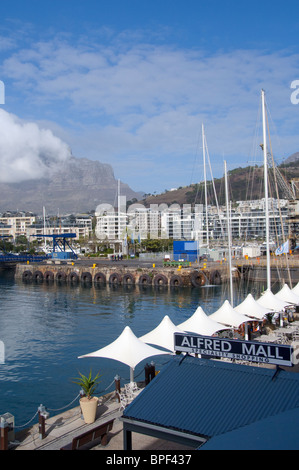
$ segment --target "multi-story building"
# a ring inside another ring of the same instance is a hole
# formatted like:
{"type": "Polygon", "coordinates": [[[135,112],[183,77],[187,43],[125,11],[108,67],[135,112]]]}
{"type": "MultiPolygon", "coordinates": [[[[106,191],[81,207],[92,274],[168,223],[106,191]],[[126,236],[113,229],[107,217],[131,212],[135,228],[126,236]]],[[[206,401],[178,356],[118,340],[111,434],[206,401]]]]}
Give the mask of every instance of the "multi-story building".
{"type": "MultiPolygon", "coordinates": [[[[164,238],[178,240],[197,240],[200,244],[208,241],[226,239],[227,229],[227,211],[225,205],[218,208],[211,206],[205,211],[203,205],[199,204],[192,208],[187,204],[180,207],[177,203],[169,207],[163,204],[148,208],[138,205],[130,206],[127,212],[121,212],[119,216],[117,211],[111,210],[97,215],[97,223],[96,234],[99,239],[114,240],[124,240],[127,236],[135,239],[158,238],[164,238]]],[[[266,231],[265,200],[244,202],[240,200],[230,208],[230,215],[232,238],[244,240],[265,239],[266,231]]],[[[280,201],[280,206],[277,200],[269,199],[269,223],[270,237],[276,239],[289,232],[288,222],[289,218],[288,212],[288,201],[280,201]]]]}
{"type": "MultiPolygon", "coordinates": [[[[265,240],[266,232],[265,199],[257,201],[250,201],[244,204],[241,200],[238,202],[236,207],[231,209],[230,217],[232,238],[234,239],[251,240],[259,238],[265,240]]],[[[288,208],[287,201],[283,200],[279,206],[277,200],[271,199],[269,202],[269,233],[271,238],[276,239],[281,237],[283,233],[287,236],[289,231],[288,220],[288,208]]],[[[215,217],[211,219],[213,226],[213,238],[218,239],[222,238],[222,232],[226,234],[227,220],[226,208],[222,208],[219,217],[215,217]]]]}
{"type": "Polygon", "coordinates": [[[30,225],[34,224],[36,220],[36,216],[31,214],[29,215],[21,213],[5,213],[0,219],[0,223],[2,226],[0,230],[1,235],[10,236],[15,240],[19,236],[23,235],[27,236],[27,230],[30,225]]]}

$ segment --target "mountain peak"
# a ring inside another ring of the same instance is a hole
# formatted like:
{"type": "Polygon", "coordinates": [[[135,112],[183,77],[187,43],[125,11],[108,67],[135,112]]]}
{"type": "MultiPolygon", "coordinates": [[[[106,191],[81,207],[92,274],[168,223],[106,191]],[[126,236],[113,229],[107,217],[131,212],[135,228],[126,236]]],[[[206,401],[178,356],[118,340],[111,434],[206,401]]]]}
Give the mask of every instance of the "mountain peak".
{"type": "MultiPolygon", "coordinates": [[[[99,204],[104,203],[115,205],[117,204],[117,196],[118,182],[115,178],[113,169],[111,165],[83,158],[77,158],[73,156],[61,163],[57,169],[50,173],[48,177],[40,179],[34,179],[18,183],[0,183],[0,211],[13,210],[28,210],[41,215],[43,206],[45,206],[48,214],[65,213],[77,213],[95,210],[99,204]]],[[[128,200],[134,198],[139,199],[141,195],[133,190],[126,184],[121,182],[120,187],[121,194],[127,197],[128,200]]]]}

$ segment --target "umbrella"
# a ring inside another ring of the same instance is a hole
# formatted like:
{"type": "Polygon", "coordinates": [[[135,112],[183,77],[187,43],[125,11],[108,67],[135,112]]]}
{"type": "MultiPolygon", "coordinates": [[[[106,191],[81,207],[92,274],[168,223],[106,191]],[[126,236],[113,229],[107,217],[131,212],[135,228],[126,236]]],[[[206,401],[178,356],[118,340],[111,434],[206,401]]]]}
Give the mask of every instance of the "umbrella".
{"type": "Polygon", "coordinates": [[[253,298],[252,294],[248,294],[248,295],[244,301],[234,308],[238,313],[244,314],[248,316],[253,318],[262,320],[269,311],[270,310],[266,308],[261,305],[253,298]]]}
{"type": "Polygon", "coordinates": [[[137,364],[138,364],[143,360],[149,357],[164,354],[169,354],[169,352],[161,351],[146,344],[135,336],[130,327],[126,326],[120,336],[113,342],[109,345],[96,351],[79,357],[79,358],[94,357],[102,357],[112,359],[124,363],[130,367],[130,381],[134,381],[134,370],[137,364]]]}
{"type": "Polygon", "coordinates": [[[203,309],[199,306],[193,315],[189,319],[182,323],[177,326],[187,332],[195,333],[204,336],[211,336],[217,332],[223,330],[228,329],[225,326],[213,320],[205,313],[203,309]]]}
{"type": "Polygon", "coordinates": [[[181,329],[175,326],[168,316],[166,315],[161,322],[155,329],[141,337],[139,339],[145,343],[147,343],[162,347],[172,352],[175,352],[174,347],[174,332],[181,333],[186,333],[181,329]]]}

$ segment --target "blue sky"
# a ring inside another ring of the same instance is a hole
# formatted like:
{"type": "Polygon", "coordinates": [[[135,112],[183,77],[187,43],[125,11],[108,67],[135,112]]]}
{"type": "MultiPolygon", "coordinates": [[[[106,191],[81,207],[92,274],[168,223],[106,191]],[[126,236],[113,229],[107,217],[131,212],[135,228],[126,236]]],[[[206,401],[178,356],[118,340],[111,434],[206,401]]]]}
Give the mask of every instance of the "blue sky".
{"type": "Polygon", "coordinates": [[[291,83],[299,78],[299,53],[298,49],[299,7],[297,1],[287,0],[283,3],[270,1],[200,0],[84,0],[12,0],[0,3],[0,78],[5,85],[5,103],[0,106],[0,180],[9,182],[43,176],[69,156],[69,147],[75,157],[85,157],[111,164],[116,176],[136,190],[158,193],[171,188],[194,183],[203,179],[201,127],[204,123],[209,155],[214,177],[223,176],[224,158],[229,169],[254,163],[261,164],[262,156],[258,146],[261,142],[260,91],[265,88],[274,156],[278,163],[299,149],[298,134],[299,105],[291,103],[291,83]]]}

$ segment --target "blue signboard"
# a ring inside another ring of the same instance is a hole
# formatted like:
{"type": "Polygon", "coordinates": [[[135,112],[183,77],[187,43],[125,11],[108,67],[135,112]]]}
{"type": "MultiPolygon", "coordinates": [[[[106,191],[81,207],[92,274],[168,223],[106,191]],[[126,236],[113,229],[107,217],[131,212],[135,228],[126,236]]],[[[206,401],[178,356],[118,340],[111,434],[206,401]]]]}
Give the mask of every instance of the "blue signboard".
{"type": "Polygon", "coordinates": [[[237,360],[251,361],[253,362],[285,366],[289,367],[293,365],[292,360],[293,350],[292,346],[271,343],[267,343],[248,341],[231,340],[226,338],[210,337],[188,334],[175,333],[175,351],[198,354],[206,357],[215,358],[225,358],[237,360]]]}

